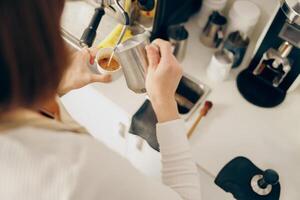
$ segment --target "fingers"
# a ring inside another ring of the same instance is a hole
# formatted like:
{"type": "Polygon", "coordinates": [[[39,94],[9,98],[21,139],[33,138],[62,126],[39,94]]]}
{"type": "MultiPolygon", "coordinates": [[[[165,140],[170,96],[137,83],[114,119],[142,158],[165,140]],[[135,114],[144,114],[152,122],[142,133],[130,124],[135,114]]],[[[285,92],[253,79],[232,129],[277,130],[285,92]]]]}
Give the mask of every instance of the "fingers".
{"type": "Polygon", "coordinates": [[[160,58],[159,50],[153,45],[149,45],[147,46],[146,47],[147,55],[149,63],[149,67],[152,68],[154,68],[159,64],[160,58]]]}
{"type": "Polygon", "coordinates": [[[91,83],[95,82],[108,83],[112,81],[112,79],[111,75],[105,75],[95,74],[91,74],[91,81],[90,81],[91,83]]]}
{"type": "Polygon", "coordinates": [[[88,61],[89,59],[89,64],[93,65],[95,61],[96,53],[97,55],[98,49],[96,48],[83,48],[82,51],[84,55],[84,57],[86,57],[88,61]]]}
{"type": "Polygon", "coordinates": [[[91,56],[96,57],[97,53],[99,49],[95,47],[93,47],[89,49],[89,51],[91,56]]]}
{"type": "Polygon", "coordinates": [[[157,39],[153,41],[153,44],[157,46],[159,49],[161,55],[161,59],[165,59],[170,57],[172,54],[172,48],[171,43],[170,43],[167,41],[161,39],[157,39]]]}

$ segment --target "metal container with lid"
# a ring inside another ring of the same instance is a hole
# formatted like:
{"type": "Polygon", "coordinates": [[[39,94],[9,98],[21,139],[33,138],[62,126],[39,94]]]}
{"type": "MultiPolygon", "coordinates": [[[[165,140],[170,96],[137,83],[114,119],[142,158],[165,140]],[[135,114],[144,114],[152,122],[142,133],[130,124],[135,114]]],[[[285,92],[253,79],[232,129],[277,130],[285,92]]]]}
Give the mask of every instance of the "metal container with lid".
{"type": "Polygon", "coordinates": [[[225,36],[226,27],[227,23],[227,18],[218,12],[216,11],[214,11],[210,16],[206,25],[203,30],[202,34],[200,36],[200,41],[206,46],[212,48],[218,48],[219,46],[222,42],[225,36]]]}

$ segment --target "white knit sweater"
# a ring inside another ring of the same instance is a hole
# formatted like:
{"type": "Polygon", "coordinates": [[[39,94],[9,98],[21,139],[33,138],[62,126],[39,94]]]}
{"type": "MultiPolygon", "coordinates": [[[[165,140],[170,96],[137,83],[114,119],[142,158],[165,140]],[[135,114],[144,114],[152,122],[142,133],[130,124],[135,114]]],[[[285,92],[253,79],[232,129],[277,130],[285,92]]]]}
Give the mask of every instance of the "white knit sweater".
{"type": "Polygon", "coordinates": [[[197,172],[196,166],[192,158],[189,146],[185,134],[184,122],[180,120],[157,125],[158,140],[160,145],[162,158],[162,177],[163,183],[157,182],[137,171],[127,160],[108,148],[100,142],[85,134],[75,134],[71,132],[45,129],[32,126],[24,126],[17,128],[10,129],[0,132],[0,200],[7,200],[125,200],[200,200],[200,193],[199,178],[197,172]]]}

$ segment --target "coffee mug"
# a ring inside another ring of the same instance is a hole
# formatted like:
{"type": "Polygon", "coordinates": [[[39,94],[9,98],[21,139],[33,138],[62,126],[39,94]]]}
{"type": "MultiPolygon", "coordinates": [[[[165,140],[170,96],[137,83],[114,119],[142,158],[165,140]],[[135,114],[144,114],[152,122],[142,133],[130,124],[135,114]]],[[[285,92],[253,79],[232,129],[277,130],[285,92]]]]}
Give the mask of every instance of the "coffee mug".
{"type": "Polygon", "coordinates": [[[110,66],[105,65],[108,63],[112,53],[113,53],[113,48],[102,48],[100,49],[99,49],[96,55],[95,62],[93,66],[91,66],[95,69],[93,70],[101,74],[106,75],[111,75],[112,81],[114,81],[121,77],[122,75],[123,74],[121,65],[119,60],[116,55],[114,55],[112,60],[110,66]]]}

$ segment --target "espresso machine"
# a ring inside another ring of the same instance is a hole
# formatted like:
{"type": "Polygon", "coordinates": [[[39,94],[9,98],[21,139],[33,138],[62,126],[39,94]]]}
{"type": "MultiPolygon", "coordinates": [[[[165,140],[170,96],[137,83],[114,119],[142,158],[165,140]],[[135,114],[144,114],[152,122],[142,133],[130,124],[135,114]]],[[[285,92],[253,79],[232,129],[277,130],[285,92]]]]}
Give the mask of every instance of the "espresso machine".
{"type": "MultiPolygon", "coordinates": [[[[168,33],[169,27],[186,22],[190,16],[197,12],[200,8],[202,0],[188,0],[183,2],[180,0],[89,0],[89,3],[94,4],[95,10],[93,15],[88,25],[84,30],[82,35],[79,40],[73,37],[65,31],[63,31],[63,37],[70,41],[70,37],[72,41],[71,45],[78,49],[92,46],[97,35],[97,30],[103,16],[107,14],[113,18],[120,24],[115,27],[117,28],[121,27],[119,32],[113,31],[111,46],[113,49],[109,59],[109,63],[115,55],[118,59],[120,64],[126,81],[127,87],[132,91],[136,93],[146,93],[145,82],[145,73],[147,66],[147,57],[145,47],[152,40],[157,38],[168,39],[168,33]],[[127,32],[127,38],[125,37],[127,32]]],[[[95,73],[99,73],[92,65],[91,70],[95,73]]]]}
{"type": "Polygon", "coordinates": [[[253,104],[262,107],[275,107],[283,102],[289,89],[300,73],[300,2],[297,0],[279,0],[280,3],[276,12],[265,32],[261,37],[260,43],[248,68],[240,73],[237,79],[237,87],[244,98],[253,104]]]}
{"type": "Polygon", "coordinates": [[[107,14],[115,18],[120,23],[124,25],[123,29],[116,44],[117,46],[121,41],[127,28],[133,29],[138,28],[151,32],[151,39],[160,38],[167,39],[167,31],[169,26],[186,22],[190,16],[197,12],[200,8],[202,0],[188,0],[184,1],[178,0],[92,0],[97,7],[91,20],[81,37],[79,45],[91,47],[96,37],[96,32],[103,16],[107,14]],[[131,6],[126,10],[126,3],[131,6]]]}

